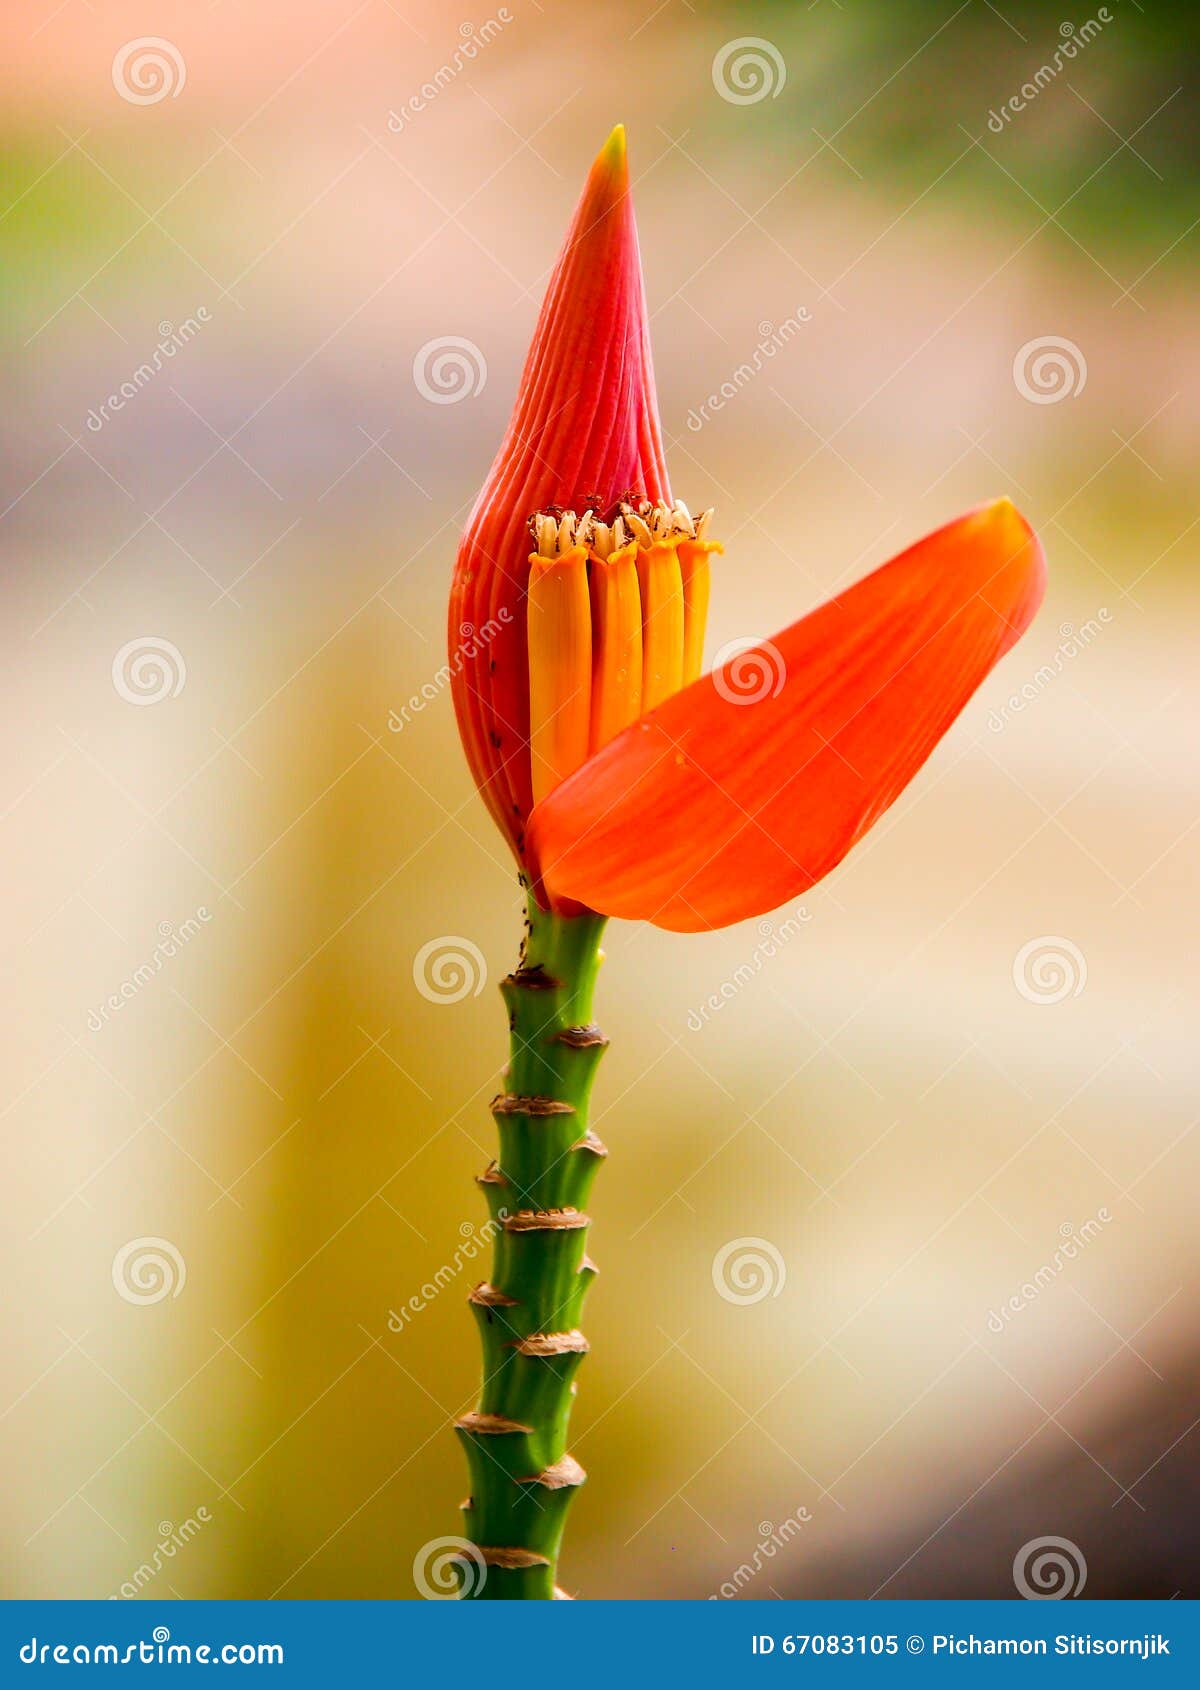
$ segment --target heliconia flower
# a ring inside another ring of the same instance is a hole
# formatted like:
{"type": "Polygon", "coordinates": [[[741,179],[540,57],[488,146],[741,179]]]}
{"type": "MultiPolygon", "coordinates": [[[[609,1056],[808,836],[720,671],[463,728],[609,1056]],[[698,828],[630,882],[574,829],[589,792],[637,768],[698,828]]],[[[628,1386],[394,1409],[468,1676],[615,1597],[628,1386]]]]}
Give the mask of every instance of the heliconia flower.
{"type": "Polygon", "coordinates": [[[711,560],[722,549],[710,535],[711,511],[697,516],[669,493],[656,408],[638,244],[628,189],[623,130],[616,129],[594,164],[549,286],[507,434],[472,514],[459,552],[449,610],[452,650],[463,626],[499,630],[452,666],[456,712],[473,774],[543,908],[587,908],[680,931],[706,930],[764,913],[802,892],[837,865],[911,780],[984,678],[1030,624],[1043,595],[1046,568],[1036,535],[1007,499],[983,506],[944,526],[776,636],[700,677],[711,560]]]}

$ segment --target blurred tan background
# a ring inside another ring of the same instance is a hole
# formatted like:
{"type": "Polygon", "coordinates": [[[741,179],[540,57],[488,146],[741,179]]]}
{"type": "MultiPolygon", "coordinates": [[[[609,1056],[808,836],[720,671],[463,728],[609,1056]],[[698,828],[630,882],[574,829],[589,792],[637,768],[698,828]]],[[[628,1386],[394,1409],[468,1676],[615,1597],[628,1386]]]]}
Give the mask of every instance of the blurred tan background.
{"type": "Polygon", "coordinates": [[[1088,1595],[1197,1593],[1196,824],[1200,809],[1195,642],[1200,408],[1194,71],[1165,4],[1065,13],[1027,5],[524,4],[474,11],[400,0],[194,5],[24,0],[3,12],[3,715],[3,1295],[0,1586],[10,1596],[413,1596],[421,1546],[455,1530],[464,1469],[447,1421],[474,1396],[477,1343],[462,1299],[473,1280],[505,1019],[494,985],[514,960],[520,919],[513,871],[469,783],[439,669],[455,536],[503,429],[543,285],[590,158],[615,120],[627,122],[674,489],[695,508],[715,502],[727,552],[715,579],[709,646],[769,633],[962,507],[1009,492],[1043,532],[1052,578],[1042,616],[877,832],[795,912],[699,940],[613,927],[598,1012],[613,1043],[597,1084],[597,1123],[612,1152],[596,1192],[594,1289],[573,1444],[591,1476],[572,1513],[562,1578],[582,1596],[1014,1594],[1013,1559],[1032,1539],[1066,1537],[1089,1566],[1088,1595]],[[413,961],[447,937],[466,959],[463,978],[413,961]],[[434,377],[431,344],[450,336],[459,368],[434,377]]]}

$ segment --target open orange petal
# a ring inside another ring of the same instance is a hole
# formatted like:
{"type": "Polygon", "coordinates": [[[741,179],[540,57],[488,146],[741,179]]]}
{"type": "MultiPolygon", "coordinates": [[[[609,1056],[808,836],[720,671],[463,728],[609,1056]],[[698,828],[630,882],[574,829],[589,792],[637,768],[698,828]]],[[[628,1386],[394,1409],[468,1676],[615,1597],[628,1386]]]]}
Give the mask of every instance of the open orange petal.
{"type": "Polygon", "coordinates": [[[941,528],[774,638],[698,680],[612,740],[537,804],[529,822],[529,848],[542,898],[576,900],[606,914],[644,920],[674,931],[701,931],[762,914],[797,896],[836,866],[911,780],[982,680],[1028,626],[1042,598],[1046,570],[1038,538],[1009,501],[1000,499],[941,528]]]}

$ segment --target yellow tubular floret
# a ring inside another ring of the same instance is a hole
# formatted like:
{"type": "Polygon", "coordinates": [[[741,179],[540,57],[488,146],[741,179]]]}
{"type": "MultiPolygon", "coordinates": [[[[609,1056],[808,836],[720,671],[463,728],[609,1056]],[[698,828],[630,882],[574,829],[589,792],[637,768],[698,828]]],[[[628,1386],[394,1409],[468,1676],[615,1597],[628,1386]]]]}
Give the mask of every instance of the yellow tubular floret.
{"type": "Polygon", "coordinates": [[[681,572],[684,612],[684,638],[682,682],[685,686],[698,679],[702,671],[703,652],[710,587],[710,554],[724,550],[718,542],[685,538],[678,543],[678,554],[681,572]]]}
{"type": "Polygon", "coordinates": [[[701,674],[712,554],[723,547],[705,537],[711,510],[693,517],[685,504],[630,498],[621,501],[608,522],[597,504],[579,513],[556,506],[535,512],[528,521],[535,550],[531,556],[527,606],[531,779],[536,803],[618,734],[701,674]]]}
{"type": "Polygon", "coordinates": [[[528,587],[527,622],[530,689],[530,744],[533,797],[536,803],[572,772],[588,757],[592,688],[592,632],[586,549],[575,545],[552,558],[533,554],[528,587]]]}
{"type": "Polygon", "coordinates": [[[637,567],[641,599],[643,661],[642,712],[647,713],[680,688],[683,680],[684,618],[683,589],[677,542],[673,540],[655,541],[647,546],[637,546],[637,567]]]}
{"type": "Polygon", "coordinates": [[[591,606],[593,647],[591,715],[589,749],[593,753],[641,715],[643,661],[641,608],[635,544],[628,544],[604,557],[593,551],[590,562],[591,606]]]}

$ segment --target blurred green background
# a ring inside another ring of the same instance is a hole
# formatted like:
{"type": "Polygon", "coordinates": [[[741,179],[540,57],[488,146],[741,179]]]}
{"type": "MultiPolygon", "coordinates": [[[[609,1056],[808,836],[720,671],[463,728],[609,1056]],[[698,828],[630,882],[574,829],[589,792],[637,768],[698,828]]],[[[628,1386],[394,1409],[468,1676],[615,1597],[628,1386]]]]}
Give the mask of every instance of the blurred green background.
{"type": "Polygon", "coordinates": [[[496,983],[514,960],[521,918],[512,868],[469,783],[439,669],[455,538],[503,429],[543,286],[590,158],[614,121],[627,122],[673,485],[724,537],[708,645],[766,635],[960,508],[1009,492],[1043,532],[1052,578],[1041,617],[877,832],[793,914],[690,941],[639,927],[610,929],[599,1011],[612,1043],[597,1088],[597,1125],[611,1150],[594,1203],[597,1260],[573,1447],[591,1474],[571,1518],[562,1582],[579,1595],[1015,1595],[1012,1559],[1035,1538],[1066,1536],[1088,1562],[1088,1595],[1197,1595],[1196,835],[1200,790],[1195,644],[1200,337],[1195,317],[1196,89],[1192,9],[1125,0],[1069,13],[1025,4],[523,4],[472,12],[397,0],[142,6],[23,0],[3,12],[3,355],[4,927],[0,1589],[28,1596],[415,1596],[422,1546],[455,1531],[465,1472],[447,1422],[474,1397],[477,1343],[467,1309],[504,1032],[496,983]],[[771,1246],[768,1294],[741,1304],[719,1294],[713,1258],[747,1238],[771,1246]],[[422,946],[451,938],[468,959],[461,991],[413,970],[422,946]],[[432,342],[466,341],[467,385],[429,397],[432,342]],[[1021,959],[1060,954],[1060,982],[1021,959]],[[134,80],[148,50],[166,82],[134,80]]]}

